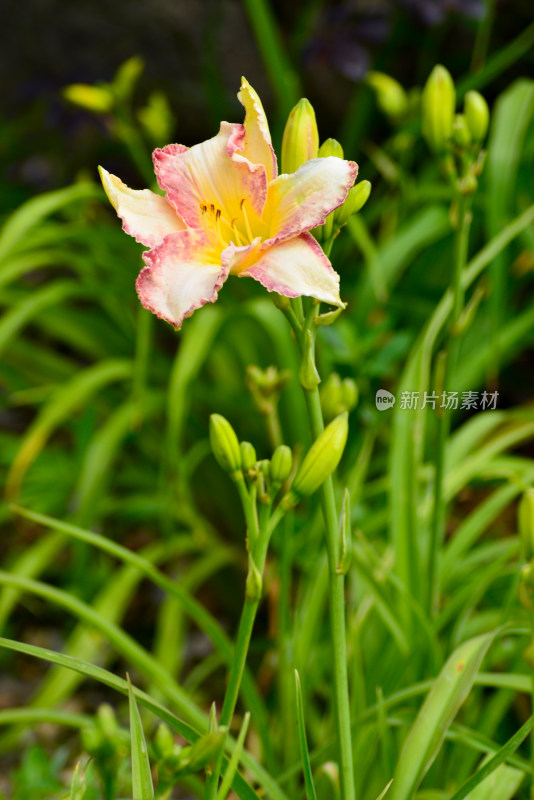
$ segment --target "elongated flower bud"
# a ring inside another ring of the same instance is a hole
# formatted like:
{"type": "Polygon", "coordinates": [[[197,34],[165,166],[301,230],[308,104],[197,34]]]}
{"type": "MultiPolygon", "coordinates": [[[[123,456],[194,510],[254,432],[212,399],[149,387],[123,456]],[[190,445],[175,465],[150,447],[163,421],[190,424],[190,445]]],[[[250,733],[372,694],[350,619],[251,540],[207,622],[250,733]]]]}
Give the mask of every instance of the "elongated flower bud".
{"type": "Polygon", "coordinates": [[[356,383],[352,379],[347,378],[342,381],[338,373],[332,372],[320,391],[320,397],[325,419],[331,420],[345,411],[350,411],[356,406],[358,399],[358,391],[356,383]]]}
{"type": "Polygon", "coordinates": [[[240,443],[240,445],[242,468],[245,472],[251,469],[256,465],[256,452],[254,446],[250,442],[244,441],[240,443]]]}
{"type": "Polygon", "coordinates": [[[351,215],[360,211],[367,201],[370,195],[372,186],[369,181],[365,180],[358,183],[349,190],[344,204],[334,211],[334,222],[337,227],[341,227],[345,225],[351,215]]]}
{"type": "Polygon", "coordinates": [[[471,132],[464,114],[456,114],[454,118],[452,137],[456,145],[463,149],[468,148],[471,143],[471,132]]]}
{"type": "Polygon", "coordinates": [[[433,70],[427,81],[422,94],[422,133],[430,149],[437,153],[442,153],[452,132],[455,108],[455,87],[451,76],[445,67],[438,65],[433,70]]]}
{"type": "Polygon", "coordinates": [[[319,137],[314,109],[306,98],[302,98],[290,112],[283,135],[281,159],[282,173],[294,173],[304,162],[317,157],[319,146],[319,137]]]}
{"type": "Polygon", "coordinates": [[[270,477],[273,484],[279,486],[289,477],[292,467],[292,453],[290,448],[286,445],[281,445],[276,448],[270,462],[270,477]]]}
{"type": "Polygon", "coordinates": [[[366,81],[375,91],[378,105],[383,112],[389,116],[394,117],[401,116],[407,110],[408,104],[408,99],[405,90],[395,79],[388,75],[377,71],[369,71],[366,77],[366,81]]]}
{"type": "Polygon", "coordinates": [[[464,101],[464,112],[473,141],[477,143],[482,141],[486,135],[489,123],[489,109],[485,99],[481,94],[475,91],[470,91],[466,93],[464,101]]]}
{"type": "Polygon", "coordinates": [[[109,113],[112,109],[114,104],[114,99],[113,94],[107,86],[94,86],[86,84],[72,84],[63,89],[63,96],[72,103],[89,111],[94,113],[101,114],[109,113]]]}
{"type": "Polygon", "coordinates": [[[210,442],[212,451],[221,468],[234,478],[241,472],[242,464],[241,452],[239,442],[235,433],[229,422],[222,416],[218,414],[212,414],[210,417],[210,442]]]}
{"type": "MultiPolygon", "coordinates": [[[[318,153],[318,157],[323,158],[333,157],[344,158],[344,153],[341,144],[335,139],[329,137],[320,147],[318,153]]],[[[312,231],[319,241],[328,242],[334,231],[334,216],[335,212],[331,212],[326,218],[325,222],[322,227],[317,228],[312,231]]]]}
{"type": "Polygon", "coordinates": [[[325,429],[311,447],[303,461],[292,486],[292,491],[298,496],[308,496],[315,492],[337,467],[342,456],[348,435],[348,413],[344,412],[334,419],[325,429]]]}
{"type": "Polygon", "coordinates": [[[341,145],[336,139],[332,138],[327,138],[321,145],[318,151],[318,157],[322,158],[331,157],[331,156],[335,157],[344,158],[344,153],[343,149],[341,145]]]}
{"type": "Polygon", "coordinates": [[[530,487],[524,493],[520,502],[518,510],[518,521],[519,533],[522,541],[525,557],[527,561],[531,561],[534,557],[534,488],[530,487]]]}

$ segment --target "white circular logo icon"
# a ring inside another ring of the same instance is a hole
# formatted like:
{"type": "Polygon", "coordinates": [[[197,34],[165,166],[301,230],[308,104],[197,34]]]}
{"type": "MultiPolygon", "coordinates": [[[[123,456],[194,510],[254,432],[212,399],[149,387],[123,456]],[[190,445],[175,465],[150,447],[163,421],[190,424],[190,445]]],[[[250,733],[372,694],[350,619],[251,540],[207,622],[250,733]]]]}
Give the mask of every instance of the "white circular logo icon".
{"type": "Polygon", "coordinates": [[[392,407],[395,403],[395,396],[387,390],[381,389],[376,392],[375,401],[376,406],[378,410],[385,410],[392,407]]]}

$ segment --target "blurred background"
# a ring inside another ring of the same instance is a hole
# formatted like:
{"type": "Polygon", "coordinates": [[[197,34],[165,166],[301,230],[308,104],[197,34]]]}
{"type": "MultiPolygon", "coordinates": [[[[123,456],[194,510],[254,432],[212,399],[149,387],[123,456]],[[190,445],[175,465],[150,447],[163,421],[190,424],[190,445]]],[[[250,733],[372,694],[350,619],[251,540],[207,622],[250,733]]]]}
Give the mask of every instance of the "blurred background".
{"type": "Polygon", "coordinates": [[[531,0],[347,0],[343,3],[314,0],[286,3],[280,0],[257,4],[251,0],[145,0],[80,0],[74,4],[61,0],[6,0],[3,11],[8,22],[1,30],[2,160],[6,166],[0,202],[3,210],[31,193],[65,185],[82,169],[94,176],[94,164],[104,161],[126,179],[131,168],[108,134],[105,117],[96,119],[70,105],[61,95],[66,84],[110,82],[120,65],[131,56],[140,57],[145,65],[135,92],[135,105],[140,109],[152,91],[165,93],[173,116],[172,139],[190,145],[216,132],[220,119],[239,120],[242,112],[235,96],[243,73],[260,94],[278,139],[285,116],[299,96],[307,96],[316,109],[320,130],[337,133],[350,157],[360,159],[361,144],[372,128],[374,141],[388,135],[387,125],[377,110],[363,81],[369,68],[393,75],[406,88],[423,85],[434,63],[444,62],[454,77],[483,70],[490,47],[493,54],[526,33],[521,61],[511,58],[484,78],[489,102],[516,76],[533,74],[532,21],[531,0]],[[275,48],[267,34],[275,36],[275,48]]]}

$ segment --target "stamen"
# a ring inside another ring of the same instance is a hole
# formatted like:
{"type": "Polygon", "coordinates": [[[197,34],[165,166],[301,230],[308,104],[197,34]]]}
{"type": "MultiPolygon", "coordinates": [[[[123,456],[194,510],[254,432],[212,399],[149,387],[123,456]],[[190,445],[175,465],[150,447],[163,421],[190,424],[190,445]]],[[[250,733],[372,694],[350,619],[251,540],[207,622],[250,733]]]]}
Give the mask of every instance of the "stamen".
{"type": "Polygon", "coordinates": [[[233,218],[230,226],[233,232],[234,236],[235,237],[237,246],[242,246],[242,243],[241,238],[237,229],[235,226],[235,223],[237,218],[233,218]]]}
{"type": "Polygon", "coordinates": [[[221,210],[217,208],[215,215],[215,220],[216,234],[220,244],[225,248],[227,244],[227,240],[223,236],[221,232],[220,226],[221,216],[221,210]]]}
{"type": "Polygon", "coordinates": [[[248,218],[246,211],[244,207],[245,201],[246,198],[243,198],[240,203],[240,207],[243,213],[245,225],[248,237],[251,243],[254,238],[252,234],[248,218]]]}
{"type": "Polygon", "coordinates": [[[242,246],[242,242],[238,231],[235,226],[235,222],[237,221],[237,217],[232,219],[230,223],[224,216],[222,216],[220,211],[217,211],[220,217],[220,221],[224,223],[228,227],[230,231],[232,236],[235,238],[235,242],[238,246],[242,246]]]}

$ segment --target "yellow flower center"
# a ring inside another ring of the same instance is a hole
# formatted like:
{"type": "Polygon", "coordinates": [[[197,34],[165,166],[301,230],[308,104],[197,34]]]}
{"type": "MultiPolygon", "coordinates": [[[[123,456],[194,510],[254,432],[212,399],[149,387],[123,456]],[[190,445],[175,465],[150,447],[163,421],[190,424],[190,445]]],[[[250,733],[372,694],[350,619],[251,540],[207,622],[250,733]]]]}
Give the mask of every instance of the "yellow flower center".
{"type": "Polygon", "coordinates": [[[201,203],[200,207],[205,231],[224,249],[231,243],[238,247],[249,245],[257,237],[265,238],[268,234],[266,225],[250,205],[250,201],[245,197],[240,200],[238,214],[232,217],[221,208],[212,203],[201,203]]]}

